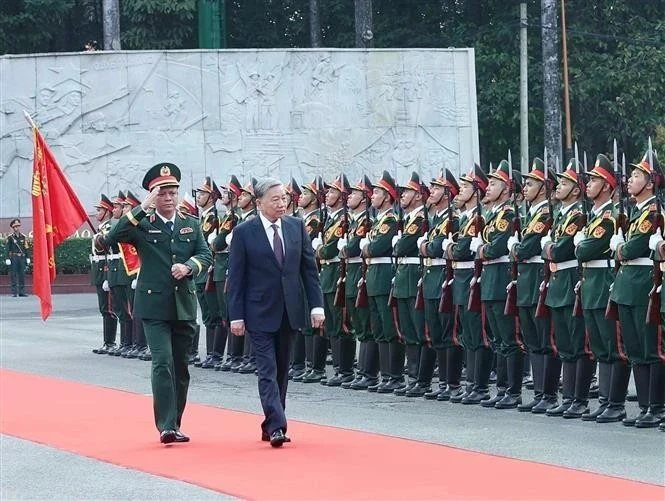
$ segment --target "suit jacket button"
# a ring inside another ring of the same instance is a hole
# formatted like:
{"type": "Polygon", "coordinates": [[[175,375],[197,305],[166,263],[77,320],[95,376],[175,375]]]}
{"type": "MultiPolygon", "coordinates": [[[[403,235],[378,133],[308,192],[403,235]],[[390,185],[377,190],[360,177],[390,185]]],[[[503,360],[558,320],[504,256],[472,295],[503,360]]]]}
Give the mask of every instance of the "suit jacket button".
{"type": "Polygon", "coordinates": [[[179,290],[178,289],[178,286],[175,286],[175,291],[179,290]]]}

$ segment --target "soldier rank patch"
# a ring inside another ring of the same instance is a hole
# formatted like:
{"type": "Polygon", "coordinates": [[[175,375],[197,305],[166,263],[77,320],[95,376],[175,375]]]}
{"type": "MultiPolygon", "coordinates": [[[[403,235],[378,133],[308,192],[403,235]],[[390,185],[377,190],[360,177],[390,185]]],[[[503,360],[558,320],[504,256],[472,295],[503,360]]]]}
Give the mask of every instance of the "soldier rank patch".
{"type": "Polygon", "coordinates": [[[540,234],[541,233],[545,230],[545,224],[542,222],[538,222],[534,225],[533,230],[533,232],[536,233],[540,234]]]}
{"type": "Polygon", "coordinates": [[[232,228],[232,221],[230,220],[226,220],[228,221],[225,221],[222,227],[223,230],[231,230],[232,228]]]}
{"type": "Polygon", "coordinates": [[[578,228],[577,224],[573,223],[566,227],[565,232],[567,235],[572,236],[577,232],[578,228]]]}
{"type": "Polygon", "coordinates": [[[496,227],[499,231],[503,232],[507,230],[509,226],[509,222],[503,219],[501,219],[497,221],[496,227]]]}
{"type": "Polygon", "coordinates": [[[602,238],[606,231],[602,226],[597,226],[599,227],[596,227],[592,234],[593,237],[598,239],[601,238],[602,238]]]}
{"type": "Polygon", "coordinates": [[[338,238],[341,238],[343,235],[343,228],[340,226],[339,226],[335,229],[334,234],[334,236],[338,238]]]}
{"type": "Polygon", "coordinates": [[[355,235],[360,237],[364,237],[366,233],[365,226],[366,225],[362,224],[356,229],[355,234],[355,235]]]}
{"type": "Polygon", "coordinates": [[[416,234],[418,230],[418,226],[416,224],[412,224],[408,226],[406,232],[407,234],[412,235],[416,234]]]}
{"type": "Polygon", "coordinates": [[[648,219],[646,219],[640,223],[638,230],[641,233],[648,233],[651,229],[653,225],[652,224],[648,219]]]}
{"type": "Polygon", "coordinates": [[[193,228],[189,227],[184,227],[180,229],[179,233],[182,234],[186,234],[193,233],[193,228]]]}
{"type": "Polygon", "coordinates": [[[204,223],[202,228],[203,232],[208,232],[211,228],[212,225],[211,225],[210,221],[206,220],[204,223]]]}
{"type": "Polygon", "coordinates": [[[380,226],[379,231],[380,234],[386,234],[389,232],[390,228],[390,226],[389,225],[384,223],[380,226]]]}

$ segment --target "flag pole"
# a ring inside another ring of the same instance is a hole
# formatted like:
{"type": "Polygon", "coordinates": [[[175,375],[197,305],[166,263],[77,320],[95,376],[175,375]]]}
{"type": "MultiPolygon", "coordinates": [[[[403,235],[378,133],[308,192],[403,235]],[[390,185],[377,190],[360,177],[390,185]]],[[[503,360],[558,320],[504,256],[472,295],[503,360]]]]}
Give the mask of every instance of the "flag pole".
{"type": "MultiPolygon", "coordinates": [[[[33,130],[38,130],[38,128],[31,116],[26,110],[23,110],[24,116],[26,120],[29,124],[33,130]]],[[[90,227],[93,233],[97,233],[98,230],[97,230],[87,214],[86,215],[86,221],[90,227]]]]}

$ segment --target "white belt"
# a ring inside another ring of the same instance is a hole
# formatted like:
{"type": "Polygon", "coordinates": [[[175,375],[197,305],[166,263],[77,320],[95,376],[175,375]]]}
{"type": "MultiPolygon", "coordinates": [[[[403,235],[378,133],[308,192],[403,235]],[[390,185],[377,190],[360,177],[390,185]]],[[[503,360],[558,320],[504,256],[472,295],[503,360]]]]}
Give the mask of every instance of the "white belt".
{"type": "Polygon", "coordinates": [[[425,266],[445,266],[447,262],[448,261],[444,258],[426,258],[425,261],[425,266]]]}
{"type": "Polygon", "coordinates": [[[419,265],[420,263],[420,258],[414,257],[400,257],[399,259],[398,257],[398,262],[401,266],[401,264],[412,265],[419,265]]]}
{"type": "Polygon", "coordinates": [[[228,254],[229,252],[229,250],[227,249],[225,250],[219,251],[215,251],[215,254],[228,254]]]}
{"type": "Polygon", "coordinates": [[[510,261],[508,256],[501,256],[501,257],[494,259],[488,260],[483,262],[483,265],[488,265],[504,263],[509,263],[510,261]]]}
{"type": "Polygon", "coordinates": [[[321,259],[320,262],[322,265],[325,265],[337,263],[341,262],[339,257],[334,257],[334,258],[327,260],[325,260],[321,259]]]}
{"type": "Polygon", "coordinates": [[[392,258],[390,257],[374,257],[370,258],[367,258],[367,264],[369,265],[382,264],[392,264],[392,258]]]}
{"type": "Polygon", "coordinates": [[[603,260],[597,259],[599,260],[591,260],[587,262],[582,263],[583,268],[609,268],[614,267],[616,261],[612,260],[603,260]]]}
{"type": "Polygon", "coordinates": [[[108,260],[116,260],[121,258],[121,254],[117,253],[119,254],[109,254],[106,256],[108,260]]]}
{"type": "Polygon", "coordinates": [[[346,259],[347,264],[351,264],[360,263],[362,262],[362,258],[360,257],[352,257],[346,259]]]}
{"type": "Polygon", "coordinates": [[[522,262],[522,263],[526,263],[533,264],[533,263],[538,264],[544,264],[544,260],[539,256],[533,256],[523,261],[522,262]]]}
{"type": "Polygon", "coordinates": [[[550,271],[553,272],[561,271],[563,270],[577,267],[579,264],[577,260],[570,260],[558,263],[550,262],[550,271]]]}
{"type": "Polygon", "coordinates": [[[104,255],[91,255],[90,257],[90,261],[93,262],[98,262],[106,260],[106,256],[104,255]]]}
{"type": "Polygon", "coordinates": [[[642,257],[630,260],[622,261],[621,263],[622,265],[633,266],[653,266],[653,262],[650,258],[642,257]]]}
{"type": "Polygon", "coordinates": [[[453,269],[473,269],[475,265],[475,261],[454,261],[453,264],[453,269]]]}

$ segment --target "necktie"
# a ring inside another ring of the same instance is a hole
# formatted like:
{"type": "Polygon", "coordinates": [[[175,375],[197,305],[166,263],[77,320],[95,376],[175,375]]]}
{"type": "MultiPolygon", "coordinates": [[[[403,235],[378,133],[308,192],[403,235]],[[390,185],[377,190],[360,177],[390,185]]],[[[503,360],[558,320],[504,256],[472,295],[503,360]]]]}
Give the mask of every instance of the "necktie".
{"type": "Polygon", "coordinates": [[[173,223],[172,221],[168,221],[167,220],[166,225],[170,233],[174,232],[173,231],[173,223]]]}
{"type": "Polygon", "coordinates": [[[278,227],[276,224],[272,224],[271,227],[273,230],[273,249],[277,260],[280,265],[284,264],[283,263],[284,257],[284,252],[282,242],[278,232],[278,227]]]}

